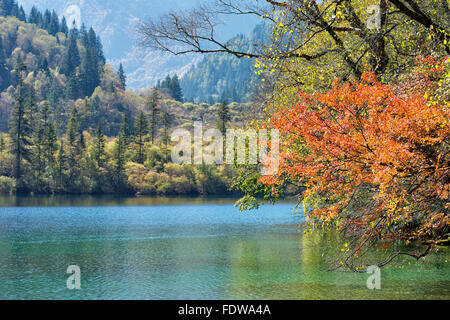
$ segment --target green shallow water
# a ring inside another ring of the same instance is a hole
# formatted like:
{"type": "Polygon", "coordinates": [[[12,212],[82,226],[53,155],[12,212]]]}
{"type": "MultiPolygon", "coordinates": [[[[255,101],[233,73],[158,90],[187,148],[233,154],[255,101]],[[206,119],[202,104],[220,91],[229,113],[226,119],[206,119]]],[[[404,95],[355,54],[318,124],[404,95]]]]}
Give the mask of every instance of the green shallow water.
{"type": "Polygon", "coordinates": [[[298,228],[303,216],[293,214],[292,205],[287,203],[263,207],[257,211],[242,213],[233,207],[233,199],[163,198],[60,197],[54,198],[0,198],[0,299],[450,299],[450,255],[447,248],[419,263],[411,259],[399,267],[393,266],[381,270],[381,290],[368,290],[366,286],[368,275],[348,272],[328,272],[328,258],[323,249],[329,245],[329,240],[315,236],[305,236],[298,228]],[[81,290],[68,290],[66,286],[68,265],[78,265],[81,270],[81,290]]]}

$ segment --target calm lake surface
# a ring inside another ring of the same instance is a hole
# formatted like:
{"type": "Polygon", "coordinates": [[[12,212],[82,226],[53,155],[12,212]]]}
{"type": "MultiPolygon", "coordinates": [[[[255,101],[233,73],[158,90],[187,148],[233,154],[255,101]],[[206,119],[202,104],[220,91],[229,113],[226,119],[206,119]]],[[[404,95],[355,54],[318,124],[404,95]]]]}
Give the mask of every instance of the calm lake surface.
{"type": "Polygon", "coordinates": [[[225,198],[206,199],[192,198],[39,197],[26,198],[0,197],[0,299],[450,299],[450,255],[448,249],[444,249],[438,254],[428,258],[425,263],[417,263],[410,259],[400,267],[382,268],[381,290],[368,290],[365,284],[369,275],[346,272],[329,272],[323,250],[327,240],[304,235],[297,226],[304,220],[300,214],[294,214],[293,204],[286,203],[264,206],[256,211],[241,213],[233,206],[234,200],[225,198]],[[68,265],[78,265],[81,269],[81,290],[68,290],[66,286],[68,276],[66,272],[68,265]]]}

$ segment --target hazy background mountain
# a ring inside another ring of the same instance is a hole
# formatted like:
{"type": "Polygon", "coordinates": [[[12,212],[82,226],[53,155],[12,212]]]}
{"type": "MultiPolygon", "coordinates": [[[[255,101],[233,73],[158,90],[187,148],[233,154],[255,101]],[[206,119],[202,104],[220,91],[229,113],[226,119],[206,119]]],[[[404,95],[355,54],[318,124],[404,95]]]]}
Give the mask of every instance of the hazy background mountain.
{"type": "MultiPolygon", "coordinates": [[[[101,37],[107,60],[116,67],[122,62],[128,77],[128,86],[134,89],[143,88],[155,84],[157,80],[163,78],[167,74],[176,73],[181,76],[190,69],[192,65],[200,61],[202,57],[195,55],[175,56],[159,52],[152,52],[144,50],[136,45],[136,38],[135,27],[140,20],[152,17],[156,17],[172,9],[183,9],[190,8],[202,3],[214,1],[215,0],[167,0],[163,1],[157,0],[37,0],[19,0],[19,4],[23,5],[28,14],[33,5],[42,10],[53,9],[61,16],[65,15],[70,26],[74,17],[78,17],[78,11],[82,22],[89,26],[93,26],[97,33],[101,37]]],[[[247,18],[234,18],[226,23],[219,31],[220,38],[227,39],[239,34],[248,34],[258,21],[247,18]]]]}
{"type": "MultiPolygon", "coordinates": [[[[183,92],[184,100],[197,103],[205,102],[211,104],[218,102],[241,102],[248,101],[252,98],[254,85],[257,78],[254,72],[253,64],[253,60],[245,58],[240,59],[229,54],[223,53],[214,53],[206,56],[198,63],[192,67],[185,73],[180,82],[183,92]]],[[[229,40],[237,50],[244,52],[251,52],[255,50],[254,43],[265,43],[266,39],[270,38],[270,28],[263,24],[258,24],[248,36],[240,34],[234,37],[229,40]]]]}

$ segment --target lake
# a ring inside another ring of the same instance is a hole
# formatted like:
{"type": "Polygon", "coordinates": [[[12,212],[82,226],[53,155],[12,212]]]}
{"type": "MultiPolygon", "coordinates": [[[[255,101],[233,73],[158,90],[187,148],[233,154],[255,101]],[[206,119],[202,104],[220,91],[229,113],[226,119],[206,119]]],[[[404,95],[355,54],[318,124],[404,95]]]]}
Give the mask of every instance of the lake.
{"type": "Polygon", "coordinates": [[[328,260],[322,249],[328,245],[326,240],[313,235],[304,235],[299,225],[303,222],[302,214],[295,214],[292,203],[262,206],[259,210],[241,213],[233,205],[234,199],[222,198],[150,198],[84,197],[0,197],[0,299],[450,299],[450,256],[448,248],[426,259],[424,263],[408,259],[406,263],[381,269],[381,290],[369,290],[366,286],[368,274],[337,271],[329,272],[328,260]],[[81,290],[69,290],[65,285],[69,276],[66,272],[69,265],[78,265],[81,271],[81,290]]]}

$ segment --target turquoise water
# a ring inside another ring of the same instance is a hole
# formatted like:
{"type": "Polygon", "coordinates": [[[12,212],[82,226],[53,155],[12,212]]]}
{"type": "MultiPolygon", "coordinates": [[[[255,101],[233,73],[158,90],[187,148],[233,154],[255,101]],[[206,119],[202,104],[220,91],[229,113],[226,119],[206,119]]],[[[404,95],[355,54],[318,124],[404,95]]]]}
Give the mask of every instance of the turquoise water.
{"type": "Polygon", "coordinates": [[[231,199],[129,198],[118,199],[108,198],[97,199],[91,198],[38,198],[22,199],[0,198],[0,299],[450,299],[450,267],[448,250],[444,250],[420,264],[410,260],[401,267],[381,269],[381,290],[368,290],[366,286],[368,275],[348,272],[328,272],[327,258],[322,249],[328,245],[327,240],[305,235],[297,228],[303,219],[301,215],[293,215],[292,204],[287,203],[263,207],[256,211],[241,213],[233,205],[231,199]],[[69,275],[65,272],[70,264],[81,268],[81,290],[68,290],[65,284],[69,275]]]}

